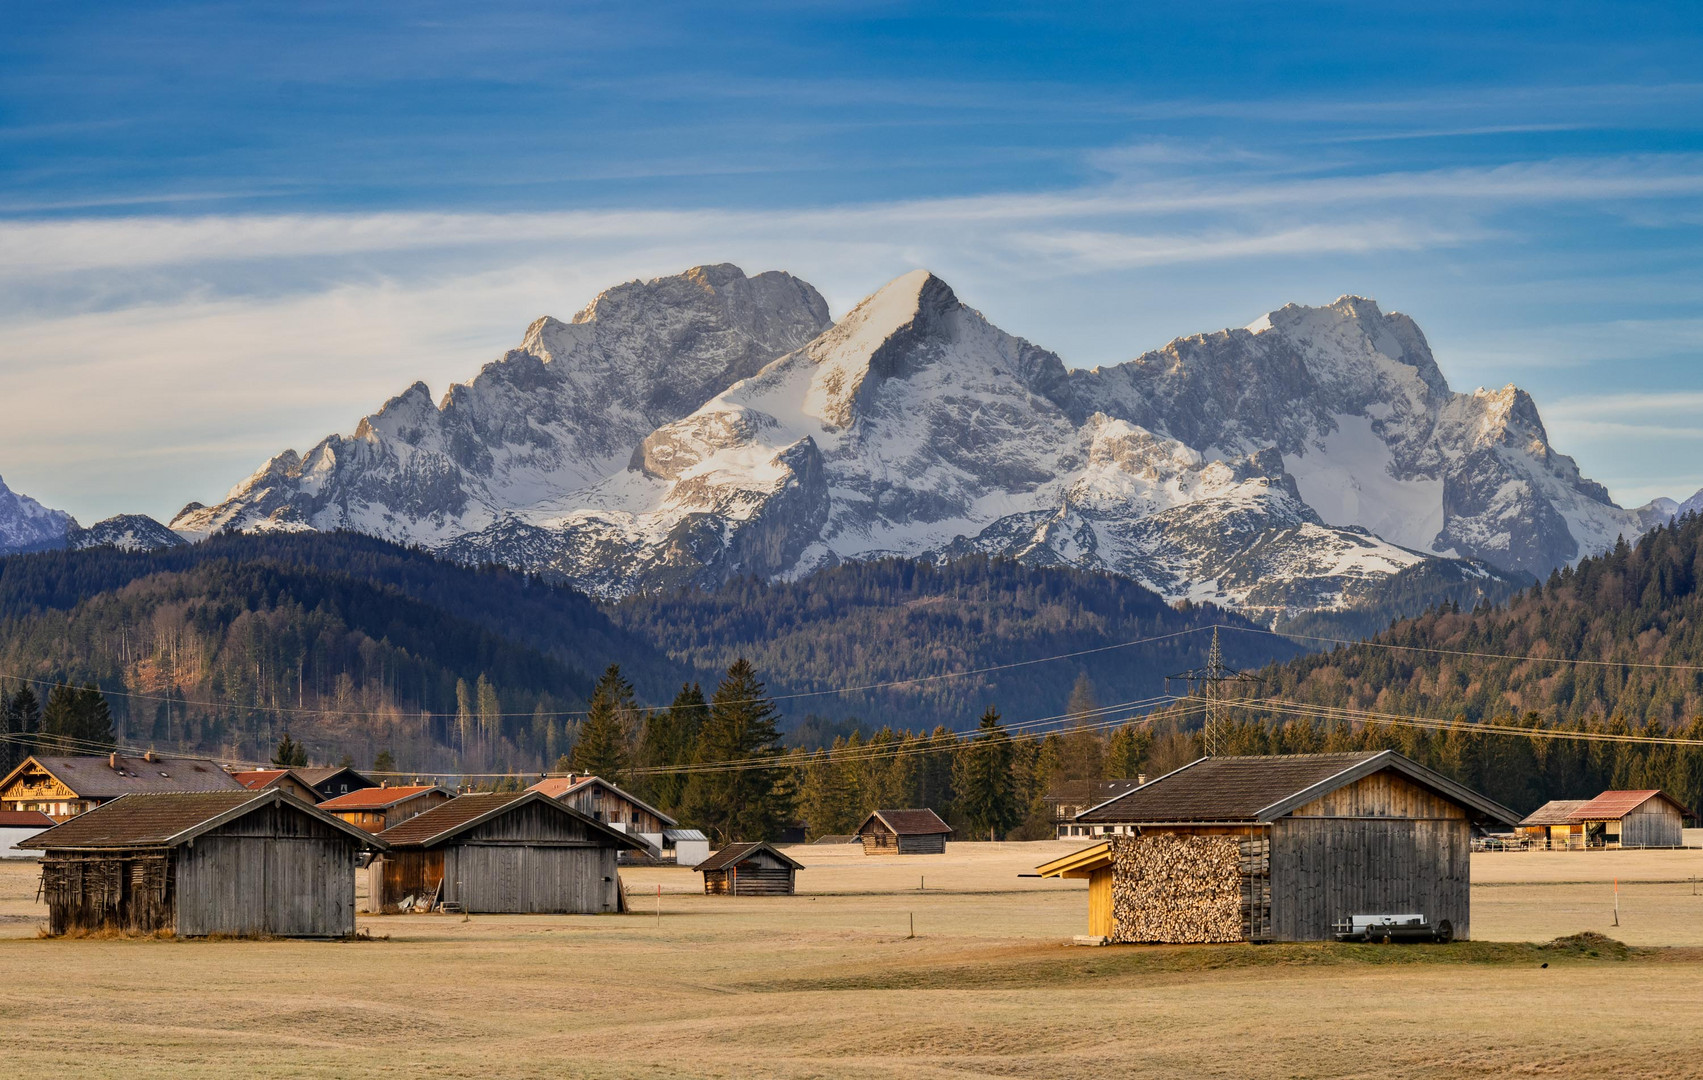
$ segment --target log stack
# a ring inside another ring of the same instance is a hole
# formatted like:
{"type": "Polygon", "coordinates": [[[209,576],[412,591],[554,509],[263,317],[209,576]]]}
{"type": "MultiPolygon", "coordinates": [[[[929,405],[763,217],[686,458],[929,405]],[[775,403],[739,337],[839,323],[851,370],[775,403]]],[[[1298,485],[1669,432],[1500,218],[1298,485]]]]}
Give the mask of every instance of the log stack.
{"type": "Polygon", "coordinates": [[[1128,943],[1200,943],[1241,941],[1244,935],[1240,838],[1234,837],[1153,835],[1115,838],[1112,843],[1113,941],[1128,943]]]}

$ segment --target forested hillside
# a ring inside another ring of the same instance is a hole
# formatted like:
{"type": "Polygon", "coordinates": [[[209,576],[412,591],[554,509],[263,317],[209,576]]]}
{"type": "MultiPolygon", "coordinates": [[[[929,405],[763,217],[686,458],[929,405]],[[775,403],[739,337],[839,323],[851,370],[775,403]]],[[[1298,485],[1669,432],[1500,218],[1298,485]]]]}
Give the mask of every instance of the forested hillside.
{"type": "MultiPolygon", "coordinates": [[[[967,678],[935,679],[868,691],[781,701],[795,720],[808,713],[859,717],[873,728],[928,730],[940,724],[965,731],[990,703],[1013,721],[1060,714],[1078,677],[1086,674],[1103,705],[1163,694],[1166,676],[1203,663],[1213,624],[1252,625],[1215,607],[1184,604],[1175,608],[1128,579],[1063,568],[1035,568],[1004,560],[970,557],[939,564],[897,559],[840,565],[796,582],[737,581],[717,591],[633,597],[609,609],[616,621],[686,665],[713,671],[745,656],[778,694],[835,690],[1014,664],[1022,665],[967,678]],[[1086,650],[1102,650],[1064,660],[1031,664],[1025,661],[1086,650]],[[1108,650],[1105,645],[1168,636],[1166,640],[1108,650]]],[[[1229,635],[1223,640],[1229,664],[1248,667],[1298,655],[1299,648],[1270,636],[1229,635]]]]}
{"type": "Polygon", "coordinates": [[[556,714],[582,709],[596,672],[618,661],[647,695],[665,696],[680,681],[681,669],[609,621],[584,595],[503,569],[458,567],[425,553],[354,534],[223,535],[195,545],[143,555],[107,548],[16,556],[0,560],[0,674],[16,680],[95,682],[109,694],[119,741],[264,759],[286,729],[323,762],[349,752],[364,765],[379,748],[391,749],[403,768],[538,768],[566,748],[573,717],[556,714]]]}

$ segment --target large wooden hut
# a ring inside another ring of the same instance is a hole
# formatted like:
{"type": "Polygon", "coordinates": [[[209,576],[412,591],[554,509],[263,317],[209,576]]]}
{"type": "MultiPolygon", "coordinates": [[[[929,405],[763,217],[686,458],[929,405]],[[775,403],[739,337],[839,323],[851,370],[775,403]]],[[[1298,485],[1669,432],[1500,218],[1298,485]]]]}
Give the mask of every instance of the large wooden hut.
{"type": "Polygon", "coordinates": [[[55,934],[111,928],[142,933],[172,931],[181,936],[229,935],[334,938],[355,932],[355,863],[362,848],[383,848],[381,841],[280,791],[238,791],[126,795],[69,820],[25,842],[25,847],[44,851],[41,888],[49,908],[49,930],[55,934]]]}
{"type": "Polygon", "coordinates": [[[863,845],[866,855],[883,854],[939,854],[944,852],[947,838],[953,831],[933,810],[924,808],[877,810],[871,813],[855,831],[863,845]]]}
{"type": "Polygon", "coordinates": [[[661,860],[672,846],[668,833],[679,832],[677,820],[615,785],[595,775],[569,775],[544,778],[530,788],[548,795],[617,830],[644,840],[643,852],[653,859],[661,860]]]}
{"type": "Polygon", "coordinates": [[[605,913],[622,909],[616,857],[620,851],[644,846],[643,841],[620,832],[540,792],[461,795],[378,834],[388,849],[374,860],[369,878],[370,906],[376,911],[394,911],[407,897],[478,913],[605,913]]]}
{"type": "Polygon", "coordinates": [[[1513,812],[1393,751],[1359,753],[1205,758],[1078,815],[1082,823],[1121,830],[1098,844],[1038,868],[1041,875],[1089,879],[1090,933],[1123,943],[1330,940],[1339,923],[1356,915],[1420,914],[1433,926],[1448,920],[1455,937],[1465,938],[1470,930],[1469,857],[1473,824],[1513,824],[1513,812]]]}
{"type": "Polygon", "coordinates": [[[733,843],[724,847],[694,869],[704,874],[705,893],[715,895],[754,896],[792,895],[795,890],[795,875],[803,866],[768,843],[733,843]]]}
{"type": "Polygon", "coordinates": [[[1584,825],[1572,818],[1573,813],[1591,800],[1550,800],[1516,824],[1516,833],[1530,846],[1558,850],[1584,848],[1584,825]]]}
{"type": "Polygon", "coordinates": [[[1607,791],[1574,809],[1570,814],[1571,821],[1581,827],[1585,847],[1628,848],[1677,848],[1683,846],[1685,807],[1662,790],[1607,791]]]}

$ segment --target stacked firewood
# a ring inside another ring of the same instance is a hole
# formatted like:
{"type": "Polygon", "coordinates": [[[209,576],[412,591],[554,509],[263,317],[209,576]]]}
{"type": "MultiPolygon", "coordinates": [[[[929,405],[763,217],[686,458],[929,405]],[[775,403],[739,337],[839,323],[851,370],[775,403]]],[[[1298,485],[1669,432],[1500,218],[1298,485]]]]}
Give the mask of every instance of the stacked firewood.
{"type": "Polygon", "coordinates": [[[1112,845],[1114,940],[1120,942],[1186,943],[1231,942],[1243,940],[1239,838],[1232,837],[1152,835],[1115,838],[1112,845]]]}

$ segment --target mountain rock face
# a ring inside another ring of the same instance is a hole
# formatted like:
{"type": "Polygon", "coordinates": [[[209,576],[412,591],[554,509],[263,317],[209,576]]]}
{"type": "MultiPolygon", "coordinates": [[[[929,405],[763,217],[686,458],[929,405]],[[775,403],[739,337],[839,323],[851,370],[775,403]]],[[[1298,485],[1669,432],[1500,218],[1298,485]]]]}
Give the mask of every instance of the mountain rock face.
{"type": "Polygon", "coordinates": [[[68,531],[76,526],[75,519],[67,513],[45,507],[34,499],[14,492],[0,478],[0,554],[33,551],[63,546],[68,531]]]}
{"type": "Polygon", "coordinates": [[[145,552],[179,546],[186,543],[184,539],[151,517],[138,514],[123,514],[106,519],[87,528],[72,526],[65,538],[65,546],[72,550],[84,550],[97,547],[114,547],[124,551],[145,552]]]}
{"type": "Polygon", "coordinates": [[[433,405],[419,384],[359,424],[353,437],[330,437],[304,456],[280,454],[214,507],[190,506],[172,524],[176,530],[348,528],[426,544],[460,560],[500,562],[566,579],[607,598],[639,590],[715,586],[737,575],[792,579],[848,559],[981,553],[1124,574],[1173,599],[1211,600],[1265,619],[1370,603],[1397,578],[1508,583],[1602,549],[1660,520],[1660,510],[1625,511],[1551,447],[1531,399],[1518,389],[1452,393],[1414,322],[1354,296],[1320,308],[1288,306],[1245,328],[1186,338],[1115,367],[1070,371],[1056,355],[997,329],[926,270],[899,277],[833,325],[816,291],[789,276],[718,266],[610,290],[568,324],[540,319],[517,348],[433,405]]]}

